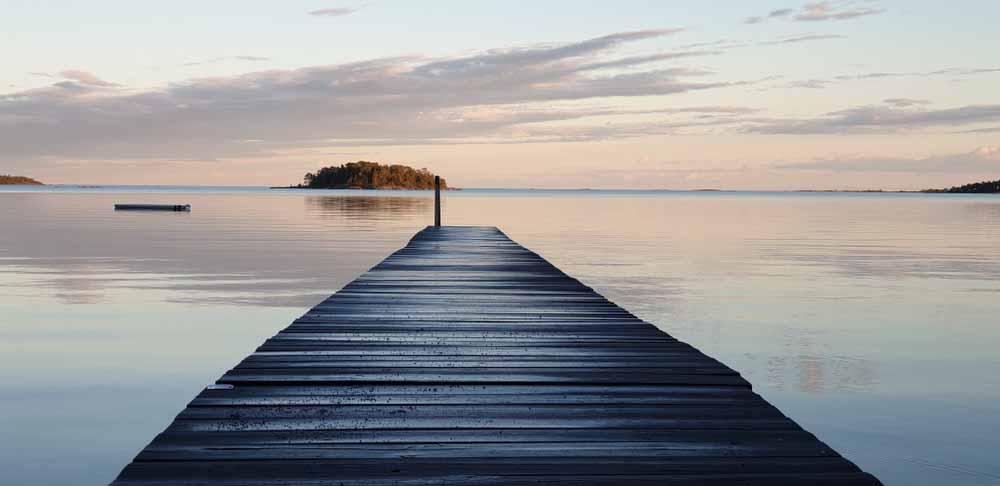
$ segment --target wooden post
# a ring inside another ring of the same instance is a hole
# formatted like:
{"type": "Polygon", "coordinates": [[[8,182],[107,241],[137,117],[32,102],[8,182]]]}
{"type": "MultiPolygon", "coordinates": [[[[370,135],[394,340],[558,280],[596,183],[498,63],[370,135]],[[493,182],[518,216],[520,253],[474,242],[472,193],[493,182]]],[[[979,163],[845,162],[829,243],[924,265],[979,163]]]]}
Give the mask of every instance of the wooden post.
{"type": "Polygon", "coordinates": [[[435,227],[441,227],[441,210],[440,187],[440,177],[436,175],[435,178],[435,185],[434,224],[435,227]]]}

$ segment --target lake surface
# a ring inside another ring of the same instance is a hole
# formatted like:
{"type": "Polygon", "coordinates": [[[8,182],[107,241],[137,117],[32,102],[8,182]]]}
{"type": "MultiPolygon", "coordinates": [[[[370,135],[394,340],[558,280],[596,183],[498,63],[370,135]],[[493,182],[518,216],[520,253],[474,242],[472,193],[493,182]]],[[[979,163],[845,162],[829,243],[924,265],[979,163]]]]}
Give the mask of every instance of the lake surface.
{"type": "MultiPolygon", "coordinates": [[[[625,308],[741,372],[765,398],[837,450],[890,485],[983,485],[1000,483],[1000,412],[1000,197],[966,195],[465,190],[445,193],[444,224],[493,225],[625,308]]],[[[248,188],[16,187],[0,189],[0,484],[93,485],[107,484],[198,392],[292,320],[398,248],[432,219],[432,196],[426,192],[303,191],[248,188]],[[192,213],[113,212],[115,202],[192,204],[192,213]]]]}

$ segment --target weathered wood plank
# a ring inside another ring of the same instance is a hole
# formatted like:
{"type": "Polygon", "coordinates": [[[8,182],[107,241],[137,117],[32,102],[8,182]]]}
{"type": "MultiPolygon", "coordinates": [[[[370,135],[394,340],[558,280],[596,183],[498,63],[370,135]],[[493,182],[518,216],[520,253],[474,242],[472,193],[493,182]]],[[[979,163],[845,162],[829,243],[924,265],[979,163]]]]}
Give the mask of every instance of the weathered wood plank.
{"type": "Polygon", "coordinates": [[[202,393],[124,469],[114,485],[169,486],[196,485],[543,485],[679,484],[684,485],[868,485],[879,484],[757,395],[737,372],[621,309],[494,228],[440,227],[420,231],[410,243],[279,332],[202,393]]]}
{"type": "Polygon", "coordinates": [[[573,485],[664,484],[703,485],[880,485],[872,476],[855,471],[840,458],[768,458],[749,460],[744,458],[662,459],[647,460],[639,458],[604,459],[595,457],[570,461],[545,459],[498,458],[466,460],[414,459],[367,461],[350,460],[294,461],[135,461],[124,470],[119,485],[191,486],[196,485],[336,485],[543,485],[552,484],[573,485]]]}

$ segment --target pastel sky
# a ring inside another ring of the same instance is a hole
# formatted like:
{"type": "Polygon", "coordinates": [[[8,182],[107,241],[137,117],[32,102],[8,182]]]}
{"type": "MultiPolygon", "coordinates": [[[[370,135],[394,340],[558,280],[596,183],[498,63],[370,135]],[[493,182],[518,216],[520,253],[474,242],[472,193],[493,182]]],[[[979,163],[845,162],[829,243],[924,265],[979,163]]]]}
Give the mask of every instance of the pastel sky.
{"type": "Polygon", "coordinates": [[[0,22],[0,172],[30,176],[52,183],[260,185],[296,184],[304,173],[325,165],[357,160],[383,161],[429,168],[461,187],[809,189],[921,189],[1000,177],[1000,2],[896,0],[768,1],[412,1],[176,0],[169,2],[4,0],[0,22]]]}

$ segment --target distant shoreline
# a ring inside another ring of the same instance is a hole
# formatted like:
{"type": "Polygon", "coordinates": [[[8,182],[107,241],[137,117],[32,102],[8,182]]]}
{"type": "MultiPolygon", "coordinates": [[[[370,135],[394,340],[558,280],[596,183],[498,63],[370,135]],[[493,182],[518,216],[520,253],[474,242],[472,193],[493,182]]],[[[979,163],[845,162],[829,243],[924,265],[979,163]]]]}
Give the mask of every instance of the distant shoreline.
{"type": "MultiPolygon", "coordinates": [[[[964,192],[944,190],[890,190],[874,189],[870,190],[860,189],[718,189],[710,188],[688,189],[650,188],[566,188],[466,187],[460,188],[449,187],[441,189],[448,191],[501,191],[580,192],[641,192],[702,193],[746,193],[825,194],[973,194],[996,194],[988,192],[964,192]]],[[[48,184],[41,183],[37,184],[0,184],[0,187],[17,187],[47,189],[72,188],[81,189],[105,189],[124,188],[147,189],[208,189],[231,190],[324,190],[401,192],[414,191],[431,191],[431,189],[380,188],[375,189],[363,188],[314,188],[293,185],[285,186],[190,185],[166,184],[98,184],[54,183],[48,184]]]]}

